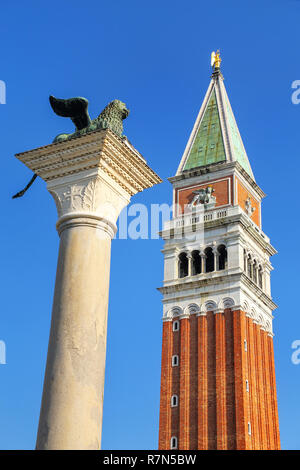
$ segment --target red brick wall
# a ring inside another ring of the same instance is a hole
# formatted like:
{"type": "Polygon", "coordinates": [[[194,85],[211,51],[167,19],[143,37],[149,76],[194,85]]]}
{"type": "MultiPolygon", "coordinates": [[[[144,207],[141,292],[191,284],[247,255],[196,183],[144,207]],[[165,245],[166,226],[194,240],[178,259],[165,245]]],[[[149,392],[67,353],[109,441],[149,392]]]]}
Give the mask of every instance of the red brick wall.
{"type": "Polygon", "coordinates": [[[178,449],[280,449],[280,443],[275,379],[273,341],[270,336],[240,310],[233,311],[227,309],[218,313],[209,312],[205,315],[192,315],[188,318],[180,319],[180,330],[173,332],[172,322],[164,322],[162,356],[159,449],[169,449],[171,436],[178,437],[178,449]],[[179,398],[179,406],[171,408],[171,397],[175,393],[179,398]],[[173,354],[179,354],[179,366],[173,368],[171,361],[173,354]],[[251,436],[248,432],[248,422],[251,422],[251,436]],[[246,387],[246,379],[249,384],[249,392],[246,387]],[[244,344],[247,340],[247,352],[244,344]]]}

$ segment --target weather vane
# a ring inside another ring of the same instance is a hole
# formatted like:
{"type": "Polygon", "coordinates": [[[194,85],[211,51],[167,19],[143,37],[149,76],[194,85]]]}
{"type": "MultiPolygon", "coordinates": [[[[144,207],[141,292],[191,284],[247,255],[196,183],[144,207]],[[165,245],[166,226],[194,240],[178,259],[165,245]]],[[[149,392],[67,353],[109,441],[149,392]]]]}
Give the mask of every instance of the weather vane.
{"type": "Polygon", "coordinates": [[[211,54],[211,66],[215,69],[219,69],[221,64],[221,61],[220,52],[218,49],[215,53],[214,50],[211,54]]]}

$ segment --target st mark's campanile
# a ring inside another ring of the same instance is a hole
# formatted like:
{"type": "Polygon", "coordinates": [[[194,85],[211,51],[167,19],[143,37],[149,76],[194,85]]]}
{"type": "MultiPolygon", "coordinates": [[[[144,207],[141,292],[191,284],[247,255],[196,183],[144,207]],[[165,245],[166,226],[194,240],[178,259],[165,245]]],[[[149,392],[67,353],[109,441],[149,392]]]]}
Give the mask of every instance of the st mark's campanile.
{"type": "Polygon", "coordinates": [[[276,253],[261,225],[261,203],[264,193],[255,180],[225,88],[220,66],[221,59],[218,52],[212,56],[213,73],[209,86],[176,174],[172,177],[174,210],[172,219],[166,223],[161,233],[164,242],[164,282],[160,290],[163,296],[163,323],[159,449],[280,449],[280,444],[276,389],[273,344],[272,312],[276,307],[271,297],[270,282],[271,265],[270,257],[276,253]]]}

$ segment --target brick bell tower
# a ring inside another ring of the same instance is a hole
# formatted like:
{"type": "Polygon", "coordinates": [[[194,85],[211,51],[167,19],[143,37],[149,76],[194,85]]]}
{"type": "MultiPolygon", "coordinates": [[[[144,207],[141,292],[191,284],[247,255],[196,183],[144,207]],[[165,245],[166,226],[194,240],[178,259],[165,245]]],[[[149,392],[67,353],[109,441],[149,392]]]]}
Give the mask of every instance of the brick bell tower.
{"type": "Polygon", "coordinates": [[[220,69],[220,57],[218,52],[212,55],[213,75],[176,175],[172,179],[174,204],[173,219],[166,223],[161,234],[164,241],[164,283],[160,290],[163,295],[163,326],[159,449],[279,449],[280,445],[273,347],[272,312],[276,307],[271,297],[270,284],[271,265],[269,258],[277,252],[261,229],[261,200],[265,195],[256,183],[228,98],[220,69]]]}

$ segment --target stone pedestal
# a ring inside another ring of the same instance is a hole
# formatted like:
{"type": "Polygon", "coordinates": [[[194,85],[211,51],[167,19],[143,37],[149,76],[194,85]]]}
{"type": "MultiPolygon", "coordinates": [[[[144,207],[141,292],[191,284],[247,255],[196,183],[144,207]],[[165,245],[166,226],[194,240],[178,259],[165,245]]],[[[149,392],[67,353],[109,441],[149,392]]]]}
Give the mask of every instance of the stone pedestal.
{"type": "Polygon", "coordinates": [[[55,200],[58,212],[57,230],[60,236],[60,243],[47,362],[36,449],[100,449],[101,439],[108,304],[111,241],[116,231],[116,222],[120,212],[129,202],[132,195],[161,181],[159,177],[148,167],[144,159],[126,139],[119,138],[111,130],[100,130],[69,141],[54,144],[16,155],[22,162],[47,182],[47,187],[55,200]]]}

